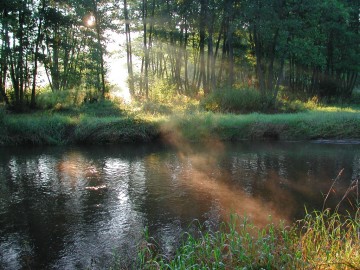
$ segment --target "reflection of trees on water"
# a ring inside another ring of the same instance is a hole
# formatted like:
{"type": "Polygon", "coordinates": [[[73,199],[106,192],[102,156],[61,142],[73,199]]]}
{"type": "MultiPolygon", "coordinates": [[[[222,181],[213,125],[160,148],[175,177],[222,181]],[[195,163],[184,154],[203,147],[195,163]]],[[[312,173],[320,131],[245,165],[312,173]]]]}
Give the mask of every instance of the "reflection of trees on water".
{"type": "Polygon", "coordinates": [[[102,159],[97,157],[93,158],[82,151],[68,151],[61,154],[38,155],[24,154],[14,156],[5,162],[1,162],[0,169],[3,172],[0,177],[1,207],[1,228],[6,228],[1,233],[0,238],[6,242],[6,250],[12,250],[12,255],[0,253],[0,265],[9,265],[15,267],[24,262],[25,240],[27,246],[36,247],[36,252],[31,257],[32,267],[42,267],[41,263],[45,261],[48,266],[53,263],[58,267],[76,267],[72,264],[76,261],[85,268],[97,255],[97,251],[90,246],[95,243],[99,249],[99,242],[110,256],[117,240],[121,242],[133,228],[137,233],[131,238],[135,241],[140,238],[144,225],[141,218],[136,215],[131,199],[140,196],[135,196],[133,191],[141,193],[141,181],[144,182],[144,177],[139,175],[140,182],[131,178],[132,171],[136,171],[135,176],[140,173],[139,166],[142,162],[114,158],[102,159]],[[131,198],[124,204],[118,203],[125,198],[131,198]],[[137,187],[132,189],[132,183],[136,183],[137,187]],[[89,187],[101,187],[97,189],[89,189],[89,187]],[[116,164],[120,165],[117,171],[116,164]],[[63,260],[58,258],[63,255],[63,260]]]}
{"type": "Polygon", "coordinates": [[[175,243],[192,220],[196,218],[209,227],[214,226],[231,212],[250,215],[259,222],[263,222],[270,213],[275,217],[291,219],[302,215],[304,206],[321,208],[325,194],[340,170],[344,167],[344,173],[335,186],[336,193],[328,200],[328,207],[335,207],[352,179],[358,178],[360,171],[360,156],[354,147],[301,144],[281,144],[261,143],[248,145],[249,144],[229,144],[211,151],[206,148],[187,146],[186,150],[144,147],[107,147],[59,149],[42,149],[0,150],[0,265],[19,268],[28,263],[35,269],[48,264],[60,268],[73,268],[78,260],[78,267],[88,267],[93,257],[99,262],[111,256],[116,245],[130,259],[145,226],[149,226],[150,233],[154,233],[165,250],[171,251],[175,243]],[[126,243],[120,248],[118,243],[126,243]]]}

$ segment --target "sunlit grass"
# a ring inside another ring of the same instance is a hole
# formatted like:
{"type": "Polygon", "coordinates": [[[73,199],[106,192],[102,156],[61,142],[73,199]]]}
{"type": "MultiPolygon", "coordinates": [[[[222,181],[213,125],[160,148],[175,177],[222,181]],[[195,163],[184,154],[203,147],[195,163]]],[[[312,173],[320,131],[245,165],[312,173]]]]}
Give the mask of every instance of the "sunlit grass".
{"type": "Polygon", "coordinates": [[[170,117],[164,128],[167,132],[177,133],[177,136],[181,135],[182,137],[191,141],[196,141],[210,139],[230,140],[253,139],[267,139],[267,138],[288,140],[293,139],[307,139],[331,138],[335,139],[354,138],[359,138],[360,118],[360,114],[356,114],[347,112],[309,112],[286,114],[275,114],[271,115],[254,113],[245,115],[226,114],[208,113],[200,113],[179,115],[170,117]]]}
{"type": "Polygon", "coordinates": [[[326,112],[341,112],[356,113],[360,113],[360,106],[358,106],[352,105],[354,106],[347,106],[343,107],[335,106],[320,106],[313,109],[313,111],[326,112]]]}
{"type": "Polygon", "coordinates": [[[359,269],[360,263],[360,215],[359,208],[357,212],[353,217],[349,216],[343,216],[337,213],[338,212],[332,213],[329,209],[322,211],[314,211],[313,213],[307,214],[303,220],[299,221],[298,228],[300,232],[300,236],[298,245],[302,253],[302,259],[307,262],[314,269],[359,269]]]}
{"type": "Polygon", "coordinates": [[[360,262],[359,209],[354,216],[343,216],[335,212],[328,210],[309,213],[302,219],[290,226],[285,226],[284,224],[276,225],[269,220],[269,224],[263,228],[254,226],[249,219],[233,215],[229,222],[223,223],[217,232],[204,231],[200,225],[198,234],[185,233],[185,238],[173,254],[163,254],[154,239],[145,234],[145,241],[141,243],[135,264],[137,269],[359,269],[360,262]]]}
{"type": "Polygon", "coordinates": [[[49,144],[88,143],[114,143],[126,141],[149,141],[160,138],[169,138],[184,141],[199,141],[216,140],[233,141],[246,139],[255,140],[269,139],[290,140],[335,139],[360,139],[360,107],[355,105],[349,106],[329,106],[321,105],[315,98],[306,102],[292,101],[285,105],[286,109],[295,112],[271,114],[260,113],[240,114],[212,112],[204,111],[199,104],[199,100],[181,95],[175,95],[167,100],[140,100],[127,105],[120,99],[100,100],[92,102],[79,102],[84,96],[84,92],[79,90],[52,96],[46,93],[42,96],[44,106],[54,106],[49,109],[22,114],[5,113],[3,108],[0,112],[0,120],[4,126],[0,134],[0,144],[49,144]]]}

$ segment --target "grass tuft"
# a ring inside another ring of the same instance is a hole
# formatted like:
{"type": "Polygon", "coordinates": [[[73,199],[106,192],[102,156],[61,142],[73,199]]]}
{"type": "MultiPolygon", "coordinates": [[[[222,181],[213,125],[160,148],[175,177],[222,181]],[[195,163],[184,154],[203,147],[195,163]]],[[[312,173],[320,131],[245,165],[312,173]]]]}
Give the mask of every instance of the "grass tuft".
{"type": "Polygon", "coordinates": [[[242,218],[232,214],[230,221],[221,225],[219,231],[200,233],[200,238],[186,232],[184,240],[174,254],[164,256],[156,243],[147,236],[147,240],[140,245],[135,268],[140,269],[360,269],[359,210],[354,217],[345,217],[329,210],[307,213],[305,218],[290,226],[276,225],[270,222],[265,228],[260,228],[253,225],[246,217],[242,218]]]}

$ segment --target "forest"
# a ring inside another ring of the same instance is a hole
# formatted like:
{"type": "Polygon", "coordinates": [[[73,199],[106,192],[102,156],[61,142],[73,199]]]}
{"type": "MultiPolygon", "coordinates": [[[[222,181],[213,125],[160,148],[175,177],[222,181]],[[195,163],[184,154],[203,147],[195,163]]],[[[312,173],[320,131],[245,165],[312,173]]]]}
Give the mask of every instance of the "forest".
{"type": "Polygon", "coordinates": [[[0,67],[0,100],[18,111],[25,107],[36,108],[38,92],[44,90],[39,81],[45,77],[49,89],[54,93],[79,88],[94,92],[98,98],[105,98],[111,87],[107,80],[108,64],[105,59],[108,54],[106,46],[111,40],[112,33],[121,33],[126,39],[126,46],[121,48],[127,59],[128,86],[132,99],[147,100],[155,96],[155,86],[162,82],[161,94],[166,97],[181,95],[196,98],[212,95],[221,96],[234,89],[247,89],[261,96],[267,107],[274,107],[280,92],[285,91],[290,95],[303,100],[313,97],[329,100],[347,99],[351,96],[357,84],[360,67],[360,2],[356,0],[326,0],[322,1],[300,0],[201,0],[197,1],[185,0],[123,0],[7,0],[0,3],[1,60],[0,67]],[[40,70],[46,71],[42,76],[40,70]]]}
{"type": "Polygon", "coordinates": [[[359,155],[360,133],[360,0],[0,0],[0,268],[17,269],[93,269],[108,266],[113,269],[359,269],[360,259],[359,155]],[[302,219],[278,224],[271,211],[278,203],[281,214],[289,210],[304,214],[302,219]],[[227,218],[221,212],[236,209],[245,204],[256,212],[227,218]],[[252,221],[261,213],[268,214],[268,224],[258,228],[252,221]],[[126,90],[111,81],[110,74],[126,80],[126,90]],[[339,200],[333,210],[325,204],[330,195],[339,200]],[[158,245],[147,224],[159,230],[160,240],[158,245]],[[131,102],[115,95],[119,90],[129,92],[131,102]],[[118,69],[112,64],[120,54],[125,68],[118,69]],[[210,220],[196,230],[192,229],[202,218],[210,220]],[[295,209],[293,199],[306,209],[302,213],[295,209]],[[187,224],[179,218],[189,215],[194,222],[187,224]],[[308,209],[304,198],[309,198],[313,205],[308,209]],[[139,243],[135,243],[137,233],[144,235],[139,243]],[[189,231],[178,237],[179,227],[189,231]],[[124,234],[131,242],[121,242],[124,234]],[[120,257],[123,251],[130,261],[120,257]],[[219,223],[212,231],[212,221],[219,223]],[[266,153],[258,146],[266,145],[266,153]],[[205,205],[198,204],[203,196],[205,205]],[[117,47],[116,51],[110,50],[110,45],[117,47]],[[285,195],[292,192],[291,200],[285,195]]]}

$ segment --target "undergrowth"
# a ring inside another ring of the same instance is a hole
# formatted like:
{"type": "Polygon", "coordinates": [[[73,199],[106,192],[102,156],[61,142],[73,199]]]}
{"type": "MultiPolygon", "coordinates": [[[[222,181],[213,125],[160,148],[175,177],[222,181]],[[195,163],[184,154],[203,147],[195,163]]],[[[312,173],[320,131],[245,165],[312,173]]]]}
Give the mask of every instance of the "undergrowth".
{"type": "MultiPolygon", "coordinates": [[[[130,268],[139,269],[252,269],[341,269],[360,270],[360,216],[358,180],[354,180],[350,185],[343,198],[334,210],[326,209],[309,212],[305,211],[305,217],[289,226],[282,223],[276,225],[271,221],[264,227],[257,227],[246,217],[241,217],[231,214],[230,221],[221,223],[219,230],[215,231],[204,230],[199,225],[198,234],[185,233],[185,237],[173,254],[163,254],[161,248],[154,239],[145,234],[145,239],[140,243],[137,257],[130,268]],[[353,203],[354,211],[343,214],[339,214],[339,206],[345,198],[350,200],[355,198],[353,203]]],[[[117,261],[112,269],[118,269],[121,264],[117,261]]],[[[325,206],[327,196],[333,191],[332,185],[324,201],[325,206]]]]}

